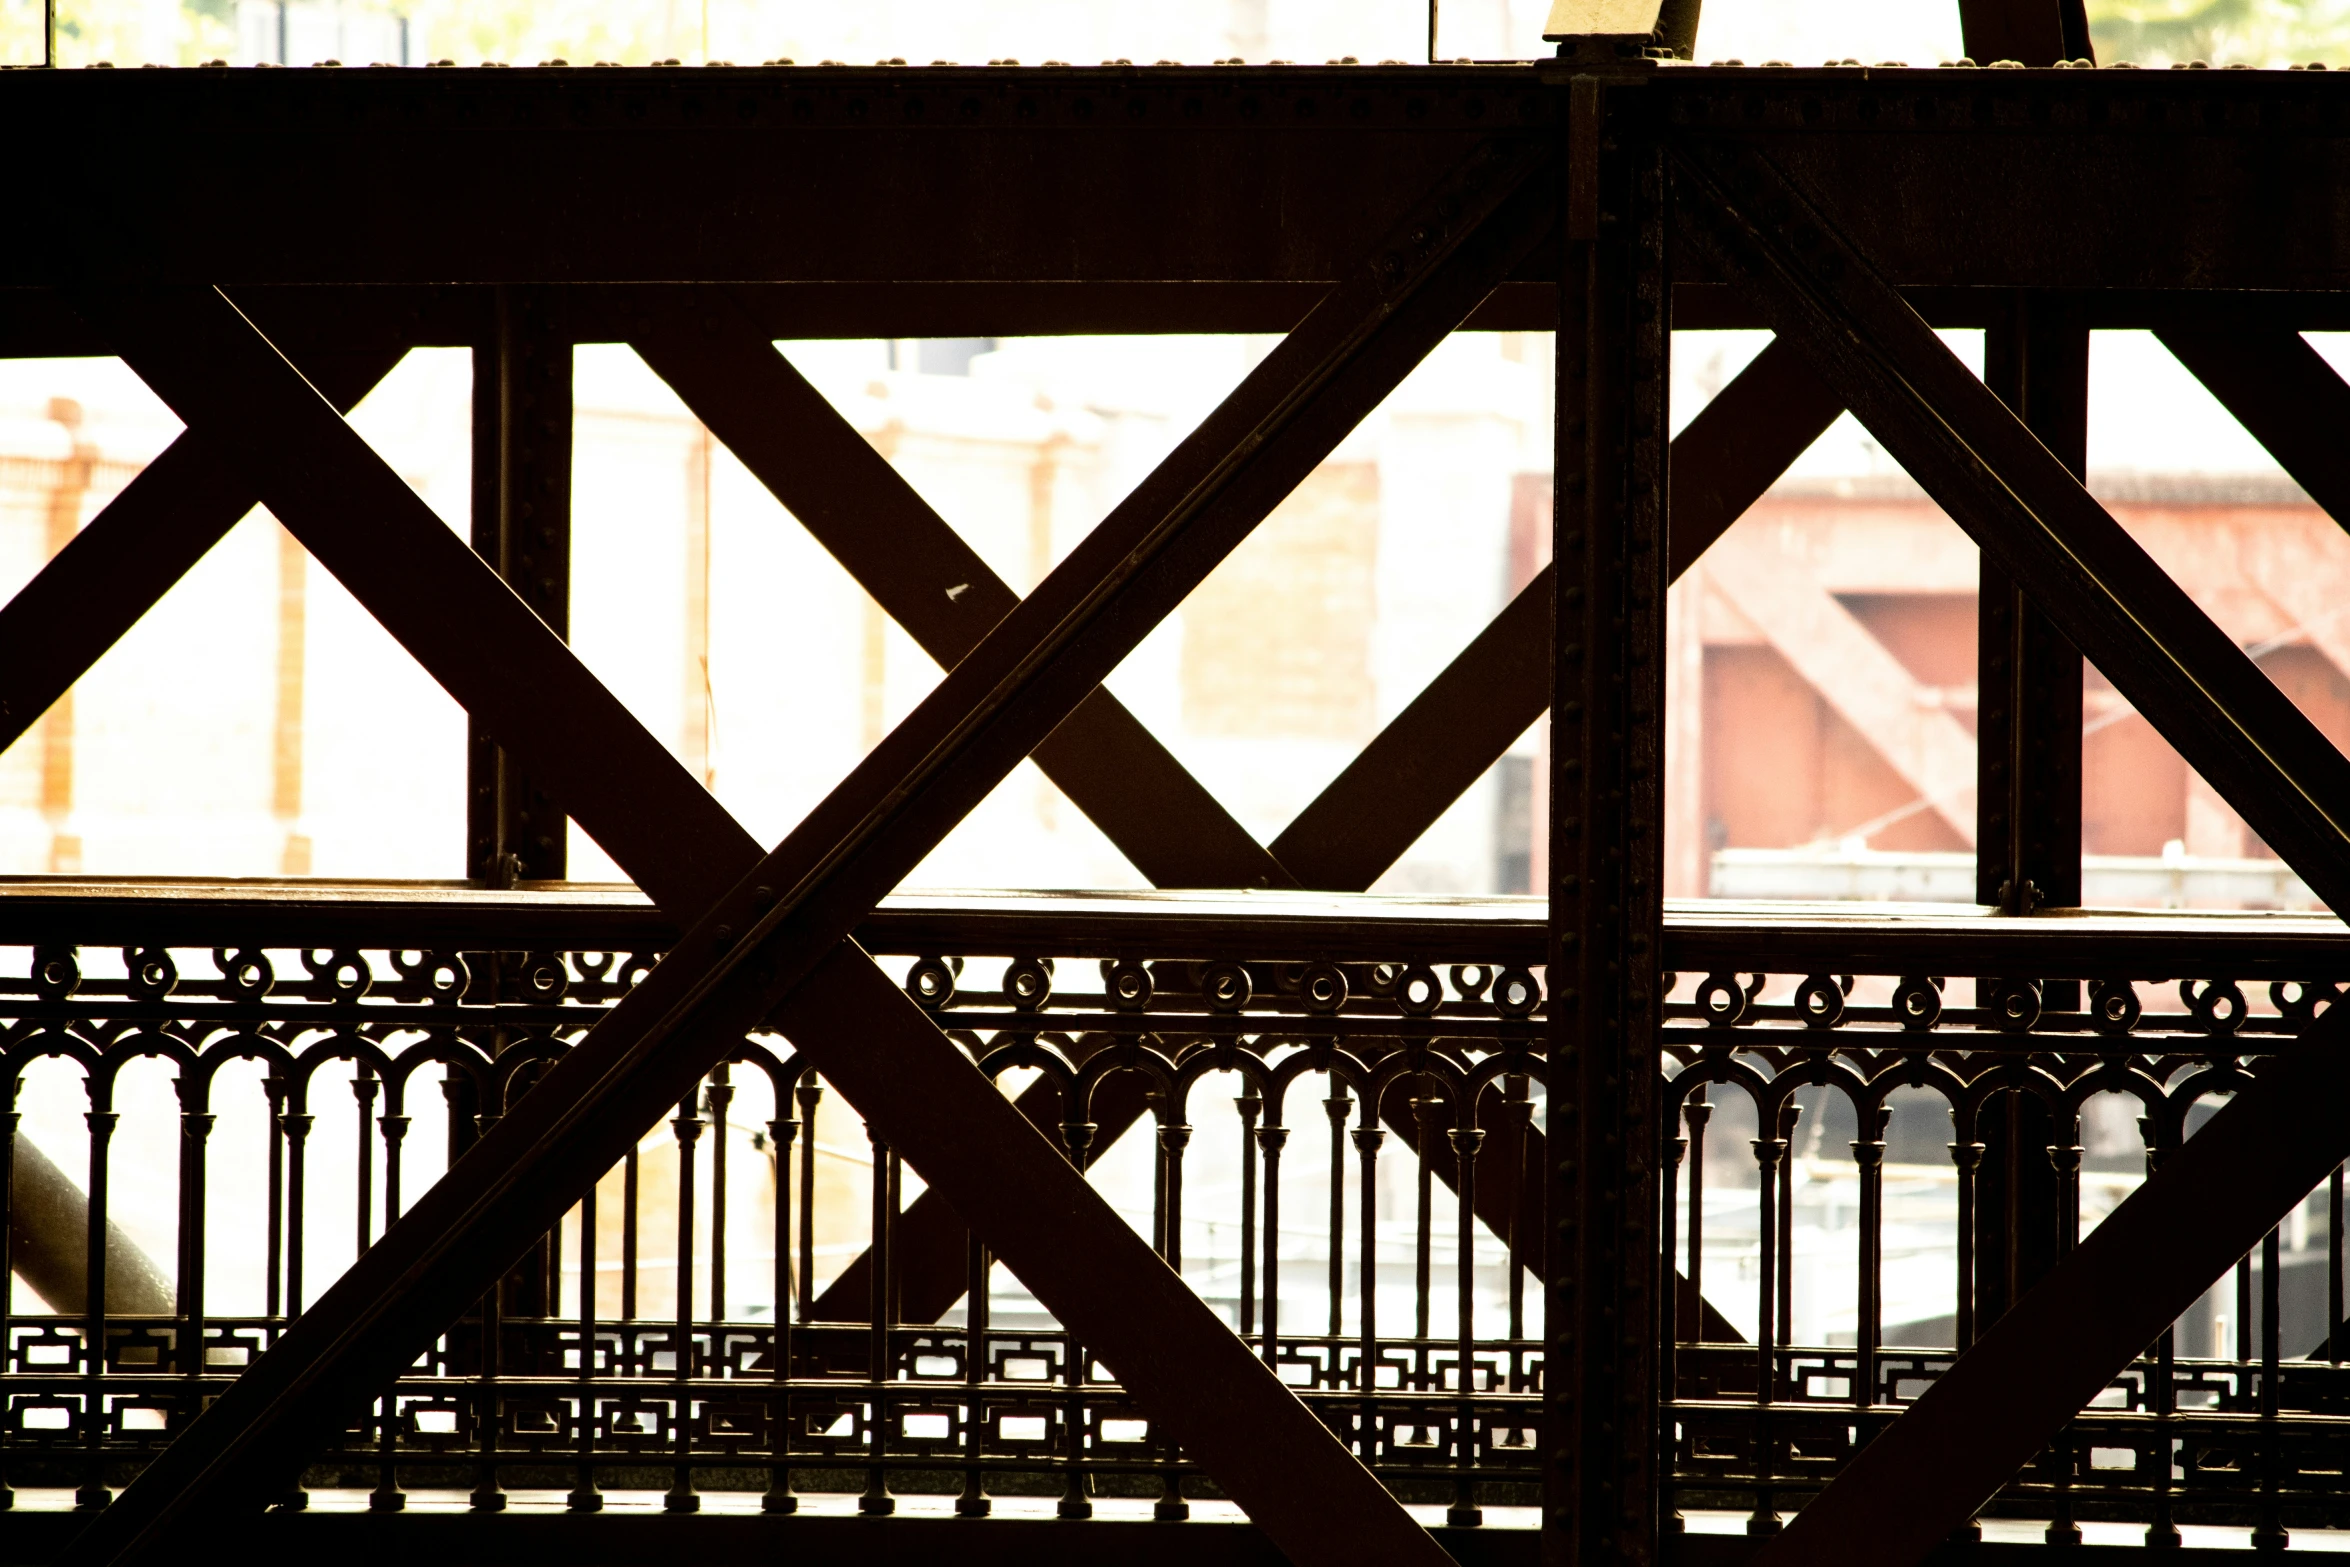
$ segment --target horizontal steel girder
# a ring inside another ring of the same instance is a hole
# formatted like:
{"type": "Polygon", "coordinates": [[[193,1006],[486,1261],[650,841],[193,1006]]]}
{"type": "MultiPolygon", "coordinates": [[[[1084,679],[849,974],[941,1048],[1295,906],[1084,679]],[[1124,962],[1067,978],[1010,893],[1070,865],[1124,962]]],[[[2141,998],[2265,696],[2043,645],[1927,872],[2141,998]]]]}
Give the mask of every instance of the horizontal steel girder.
{"type": "MultiPolygon", "coordinates": [[[[1566,73],[1547,62],[1474,67],[1010,68],[57,72],[11,77],[0,126],[29,146],[59,123],[82,127],[84,155],[110,178],[59,190],[41,233],[0,258],[0,287],[64,284],[107,255],[139,254],[158,283],[677,282],[1220,284],[1329,283],[1473,144],[1500,130],[1545,134],[1562,119],[1566,73]]],[[[1936,70],[1661,69],[1641,89],[1656,133],[1761,146],[1901,285],[2078,289],[2339,289],[2350,285],[2350,238],[2312,194],[2350,183],[2350,83],[2331,73],[1936,70]]],[[[1537,285],[1557,275],[1547,247],[1513,274],[1537,285]]],[[[1709,275],[1680,257],[1684,281],[1709,275]]]]}

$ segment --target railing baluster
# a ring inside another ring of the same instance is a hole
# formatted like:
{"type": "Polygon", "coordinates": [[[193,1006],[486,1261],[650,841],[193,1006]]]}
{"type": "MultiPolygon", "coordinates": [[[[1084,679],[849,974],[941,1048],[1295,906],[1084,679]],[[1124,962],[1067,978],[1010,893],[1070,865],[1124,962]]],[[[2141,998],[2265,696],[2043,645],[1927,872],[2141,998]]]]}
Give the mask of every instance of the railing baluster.
{"type": "Polygon", "coordinates": [[[727,1263],[728,1167],[727,1115],[735,1091],[731,1083],[729,1064],[723,1062],[714,1067],[704,1097],[712,1133],[711,1172],[712,1177],[709,1318],[713,1326],[713,1343],[717,1343],[717,1325],[727,1321],[727,1263]]]}
{"type": "MultiPolygon", "coordinates": [[[[1684,1299],[1675,1277],[1678,1261],[1678,1214],[1682,1171],[1690,1145],[1688,1137],[1678,1135],[1664,1139],[1665,1161],[1660,1222],[1660,1301],[1657,1312],[1658,1389],[1661,1408],[1659,1421],[1661,1517],[1667,1535],[1684,1533],[1685,1521],[1676,1504],[1676,1488],[1673,1482],[1679,1448],[1672,1408],[1678,1396],[1677,1343],[1683,1334],[1684,1299]]],[[[1469,1348],[1465,1334],[1462,1349],[1465,1367],[1469,1348]]]]}
{"type": "Polygon", "coordinates": [[[283,1202],[283,1112],[285,1084],[274,1072],[264,1077],[263,1086],[267,1104],[267,1221],[265,1231],[265,1314],[275,1328],[281,1324],[284,1213],[283,1202]]]}
{"type": "Polygon", "coordinates": [[[373,1107],[380,1087],[371,1066],[363,1061],[355,1063],[352,1089],[356,1103],[357,1186],[355,1224],[355,1256],[366,1253],[373,1241],[374,1149],[373,1107]]]}
{"type": "Polygon", "coordinates": [[[2343,1326],[2345,1319],[2344,1279],[2345,1223],[2344,1218],[2345,1179],[2343,1167],[2337,1166],[2329,1177],[2327,1265],[2328,1331],[2326,1350],[2328,1360],[2339,1365],[2345,1358],[2343,1326]]]}
{"type": "Polygon", "coordinates": [[[967,1278],[964,1369],[963,1437],[967,1462],[963,1489],[954,1506],[958,1517],[987,1517],[993,1507],[984,1487],[982,1464],[987,1428],[985,1396],[988,1360],[987,1339],[990,1313],[989,1278],[992,1268],[990,1253],[976,1231],[966,1228],[967,1278]]]}
{"type": "MultiPolygon", "coordinates": [[[[1187,1123],[1166,1120],[1167,1106],[1161,1105],[1158,1133],[1161,1153],[1164,1223],[1163,1255],[1169,1268],[1181,1277],[1183,1254],[1181,1231],[1184,1211],[1184,1155],[1193,1130],[1187,1123]]],[[[1165,1522],[1181,1521],[1189,1517],[1189,1508],[1182,1495],[1179,1466],[1179,1447],[1172,1437],[1158,1437],[1159,1425],[1154,1419],[1150,1428],[1160,1450],[1162,1492],[1154,1505],[1154,1519],[1165,1522]]]]}
{"type": "Polygon", "coordinates": [[[1509,1387],[1512,1392],[1525,1392],[1527,1380],[1522,1355],[1515,1345],[1525,1340],[1524,1284],[1527,1270],[1520,1247],[1523,1197],[1529,1172],[1527,1168],[1533,1108],[1530,1097],[1530,1076],[1520,1072],[1504,1076],[1504,1097],[1513,1150],[1509,1203],[1508,1264],[1508,1335],[1513,1342],[1509,1387]]]}
{"type": "Polygon", "coordinates": [[[1972,1116],[1960,1130],[1960,1138],[1948,1145],[1957,1173],[1957,1223],[1956,1227],[1955,1350],[1961,1354],[1973,1345],[1976,1333],[1976,1306],[1977,1242],[1979,1226],[1978,1176],[1987,1145],[1971,1139],[1972,1116]]]}
{"type": "Polygon", "coordinates": [[[1780,1253],[1777,1264],[1778,1296],[1776,1318],[1778,1342],[1783,1348],[1793,1342],[1792,1316],[1794,1260],[1793,1189],[1793,1138],[1803,1110],[1799,1105],[1791,1102],[1782,1107],[1778,1137],[1784,1150],[1779,1164],[1776,1199],[1778,1206],[1777,1230],[1780,1253]]]}
{"type": "MultiPolygon", "coordinates": [[[[2176,1326],[2166,1328],[2156,1342],[2156,1362],[2150,1401],[2158,1435],[2152,1470],[2154,1482],[2154,1515],[2145,1532],[2145,1545],[2155,1548],[2178,1548],[2184,1539],[2174,1519],[2173,1470],[2176,1445],[2176,1326]]],[[[2158,1123],[2151,1116],[2138,1121],[2146,1151],[2146,1175],[2152,1177],[2165,1154],[2158,1123]]]]}
{"type": "Polygon", "coordinates": [[[1437,1117],[1444,1102],[1428,1094],[1414,1094],[1410,1101],[1413,1113],[1416,1199],[1414,1278],[1415,1312],[1414,1339],[1425,1342],[1431,1335],[1433,1244],[1433,1159],[1437,1117]]]}
{"type": "MultiPolygon", "coordinates": [[[[2080,1231],[2080,1170],[2083,1151],[2079,1144],[2079,1120],[2077,1114],[2067,1118],[2050,1106],[2051,1140],[2047,1153],[2058,1178],[2055,1248],[2059,1262],[2077,1247],[2080,1231]]],[[[2068,1428],[2050,1445],[2056,1466],[2054,1511],[2043,1537],[2047,1544],[2063,1547],[2081,1544],[2083,1535],[2074,1517],[2073,1491],[2079,1452],[2074,1431],[2068,1428]]]]}
{"type": "Polygon", "coordinates": [[[799,1321],[807,1322],[815,1298],[814,1277],[814,1203],[818,1121],[816,1112],[823,1094],[823,1086],[812,1071],[805,1073],[794,1092],[805,1131],[800,1150],[799,1223],[799,1321]]]}
{"type": "MultiPolygon", "coordinates": [[[[21,1113],[16,1107],[21,1076],[11,1068],[0,1075],[0,1378],[12,1378],[17,1370],[17,1352],[14,1331],[14,1276],[13,1226],[7,1221],[15,1210],[15,1148],[21,1113]]],[[[0,1510],[13,1510],[16,1498],[8,1482],[7,1458],[14,1422],[0,1421],[0,1510]]]]}
{"type": "Polygon", "coordinates": [[[694,1490],[691,1458],[693,1433],[693,1382],[696,1366],[693,1300],[696,1156],[695,1152],[704,1123],[696,1113],[695,1096],[691,1091],[679,1105],[672,1125],[678,1150],[674,1336],[673,1349],[675,1379],[673,1483],[662,1504],[668,1513],[698,1512],[701,1500],[694,1490]]]}
{"type": "Polygon", "coordinates": [[[1239,1332],[1245,1339],[1255,1333],[1256,1301],[1257,1161],[1255,1127],[1264,1102],[1252,1086],[1233,1099],[1240,1118],[1239,1164],[1241,1177],[1239,1267],[1239,1332]]]}
{"type": "Polygon", "coordinates": [[[1343,1332],[1342,1311],[1344,1283],[1345,1181],[1345,1124],[1352,1105],[1343,1083],[1331,1073],[1331,1095],[1323,1101],[1330,1128],[1328,1254],[1328,1306],[1329,1370],[1332,1386],[1339,1386],[1338,1342],[1343,1332]]]}
{"type": "Polygon", "coordinates": [[[639,1148],[631,1147],[624,1156],[622,1201],[623,1209],[622,1240],[621,1301],[620,1314],[623,1321],[633,1323],[639,1317],[640,1213],[641,1159],[639,1148]]]}
{"type": "Polygon", "coordinates": [[[1862,1112],[1862,1135],[1851,1144],[1859,1170],[1860,1192],[1858,1282],[1855,1368],[1852,1391],[1855,1408],[1866,1412],[1876,1401],[1877,1368],[1882,1329],[1883,1164],[1885,1153],[1884,1135],[1891,1111],[1879,1103],[1862,1112]]]}
{"type": "MultiPolygon", "coordinates": [[[[287,1316],[297,1319],[306,1307],[305,1269],[306,1247],[306,1165],[307,1139],[315,1118],[295,1108],[282,1117],[287,1148],[287,1316]]],[[[298,1107],[304,1103],[302,1088],[297,1085],[290,1093],[288,1104],[298,1107]]]]}
{"type": "Polygon", "coordinates": [[[888,1392],[894,1369],[889,1337],[894,1315],[891,1286],[894,1261],[894,1207],[891,1177],[893,1154],[870,1124],[867,1129],[872,1151],[870,1230],[868,1377],[870,1383],[866,1488],[859,1500],[859,1511],[868,1515],[887,1515],[895,1510],[895,1501],[888,1491],[884,1470],[889,1442],[888,1392]]]}
{"type": "Polygon", "coordinates": [[[1447,1514],[1448,1523],[1457,1527],[1481,1526],[1484,1517],[1476,1499],[1475,1472],[1479,1454],[1476,1422],[1475,1307],[1475,1167],[1484,1133],[1476,1128],[1476,1106],[1473,1094],[1456,1089],[1453,1104],[1455,1124],[1449,1134],[1455,1166],[1457,1244],[1456,1253],[1456,1387],[1459,1394],[1454,1419],[1455,1498],[1447,1514]]]}
{"type": "MultiPolygon", "coordinates": [[[[183,1420],[192,1420],[202,1409],[202,1379],[205,1368],[205,1230],[208,1141],[217,1118],[206,1111],[203,1086],[184,1073],[175,1085],[182,1102],[181,1175],[177,1285],[179,1316],[175,1349],[176,1368],[186,1380],[187,1392],[181,1411],[183,1420]]],[[[0,1252],[0,1267],[6,1267],[6,1255],[0,1252]]]]}
{"type": "Polygon", "coordinates": [[[84,1079],[88,1101],[88,1182],[85,1245],[85,1314],[83,1432],[88,1452],[83,1482],[76,1492],[76,1510],[102,1510],[113,1497],[106,1483],[105,1439],[109,1424],[106,1407],[107,1252],[106,1248],[109,1196],[110,1141],[119,1119],[112,1107],[113,1079],[103,1066],[84,1079]]]}
{"type": "Polygon", "coordinates": [[[1362,1396],[1359,1454],[1367,1466],[1381,1453],[1377,1393],[1381,1360],[1377,1336],[1377,1161],[1385,1133],[1379,1126],[1377,1107],[1384,1088],[1367,1085],[1361,1097],[1361,1119],[1353,1134],[1360,1163],[1358,1203],[1360,1218],[1358,1345],[1358,1386],[1362,1396]]]}
{"type": "Polygon", "coordinates": [[[596,1481],[594,1455],[599,1423],[595,1383],[597,1344],[597,1266],[598,1182],[590,1182],[577,1207],[579,1236],[577,1250],[579,1283],[575,1302],[578,1344],[575,1484],[566,1501],[568,1511],[597,1513],[605,1503],[596,1481]]]}
{"type": "MultiPolygon", "coordinates": [[[[1085,1402],[1088,1354],[1071,1326],[1063,1324],[1065,1401],[1063,1419],[1065,1464],[1063,1492],[1056,1505],[1056,1516],[1065,1520],[1080,1520],[1092,1517],[1086,1460],[1087,1424],[1085,1402]]],[[[1095,1123],[1081,1118],[1089,1114],[1089,1106],[1073,1096],[1064,1107],[1063,1138],[1071,1162],[1081,1173],[1089,1167],[1095,1123]]]]}
{"type": "Polygon", "coordinates": [[[2252,1258],[2248,1253],[2235,1267],[2235,1360],[2239,1366],[2249,1366],[2253,1361],[2255,1350],[2253,1318],[2252,1258]]]}
{"type": "Polygon", "coordinates": [[[1262,1230],[1263,1318],[1262,1353],[1268,1365],[1277,1367],[1280,1356],[1279,1323],[1281,1295],[1281,1243],[1280,1176],[1281,1157],[1289,1132],[1287,1128],[1270,1121],[1256,1131],[1256,1139],[1263,1163],[1263,1226],[1262,1230]]]}
{"type": "MultiPolygon", "coordinates": [[[[397,1383],[407,1368],[402,1368],[377,1403],[377,1483],[368,1500],[371,1512],[393,1512],[403,1510],[406,1500],[397,1483],[397,1455],[400,1427],[397,1383]]],[[[384,1084],[384,1112],[379,1121],[384,1141],[384,1211],[388,1228],[402,1213],[402,1164],[404,1141],[411,1119],[403,1113],[406,1078],[395,1075],[384,1084]]]]}
{"type": "Polygon", "coordinates": [[[762,1500],[762,1511],[775,1515],[796,1512],[799,1503],[792,1489],[790,1454],[794,1431],[790,1384],[794,1369],[792,1231],[792,1162],[800,1122],[788,1114],[792,1102],[788,1092],[778,1089],[774,1119],[769,1122],[775,1193],[772,1221],[772,1285],[774,1302],[769,1370],[775,1389],[769,1417],[771,1462],[768,1489],[762,1500]]]}
{"type": "Polygon", "coordinates": [[[1777,1217],[1778,1172],[1789,1148],[1785,1138],[1757,1137],[1752,1144],[1758,1167],[1758,1222],[1760,1249],[1754,1438],[1755,1506],[1746,1526],[1750,1536],[1776,1533],[1782,1524],[1773,1503],[1771,1434],[1769,1415],[1775,1396],[1778,1288],[1776,1275],[1780,1257],[1777,1217]]]}
{"type": "Polygon", "coordinates": [[[2278,1490],[2285,1459],[2277,1423],[2280,1412],[2280,1341],[2282,1265],[2280,1232],[2272,1227],[2261,1245],[2260,1414],[2259,1461],[2259,1520],[2250,1537],[2255,1550],[2283,1551],[2291,1539],[2281,1520],[2278,1490]]]}
{"type": "Polygon", "coordinates": [[[1703,1086],[1699,1086],[1683,1110],[1688,1128],[1689,1176],[1687,1263],[1687,1311],[1683,1314],[1676,1299],[1676,1318],[1687,1315],[1686,1338],[1693,1343],[1704,1340],[1704,1250],[1706,1131],[1712,1111],[1703,1086]]]}

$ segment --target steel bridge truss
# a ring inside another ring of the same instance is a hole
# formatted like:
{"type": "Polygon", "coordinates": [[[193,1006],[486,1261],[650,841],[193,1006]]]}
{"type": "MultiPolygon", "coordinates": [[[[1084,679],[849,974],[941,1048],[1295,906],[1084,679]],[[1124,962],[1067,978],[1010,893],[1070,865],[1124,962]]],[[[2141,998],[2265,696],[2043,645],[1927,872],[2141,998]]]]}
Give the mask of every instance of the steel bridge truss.
{"type": "MultiPolygon", "coordinates": [[[[1238,1071],[1247,1009],[1359,1078],[1358,1151],[1413,1139],[1474,1226],[1507,1192],[1509,1249],[1539,1280],[1541,1336],[1470,1379],[1473,1343],[1398,1384],[1442,1461],[1538,1484],[1546,1560],[1647,1562],[1668,1546],[1674,1495],[1706,1480],[1702,1395],[1698,1288],[1668,1287],[1669,1216],[1693,1086],[1734,1077],[1751,972],[1885,975],[1896,1006],[1871,1023],[1809,982],[1801,1024],[1885,1032],[1782,1039],[1781,1073],[1843,1071],[1862,1096],[1936,1082],[1954,1098],[2083,979],[2332,980],[2339,947],[2226,963],[2081,948],[2036,961],[1998,929],[2077,898],[2077,695],[2085,654],[2322,898],[2350,902],[2350,766],[2080,486],[2086,331],[2154,327],[2323,504],[2350,491],[2335,432],[2350,395],[2295,334],[2343,320],[2350,254],[2323,193],[2349,178],[2350,84],[2319,74],[1937,69],[1705,69],[1609,57],[1496,67],[71,73],[10,78],[0,109],[24,136],[70,121],[128,181],[76,193],[0,263],[0,335],[10,353],[115,353],[186,423],[185,433],[0,613],[0,738],[15,739],[256,501],[265,504],[472,716],[471,866],[486,886],[560,877],[563,816],[593,835],[654,902],[658,960],[601,989],[458,1163],[228,1379],[182,1356],[202,1396],[118,1497],[94,1465],[70,1562],[122,1561],[268,1506],[474,1322],[476,1354],[593,1378],[604,1349],[500,1336],[496,1286],[665,1115],[684,1125],[748,1037],[778,1035],[928,1186],[834,1290],[903,1290],[846,1348],[780,1321],[733,1361],[791,1389],[807,1357],[863,1355],[865,1422],[966,1275],[965,1226],[1060,1322],[1036,1347],[1084,1426],[1097,1362],[1152,1433],[1142,1472],[1205,1476],[1297,1564],[1448,1559],[1393,1493],[1375,1335],[1316,1338],[1302,1398],[1280,1375],[1281,1329],[1237,1337],[1155,1249],[1085,1184],[1082,1162],[1149,1114],[1169,1138],[1173,1030],[1238,1071]],[[1895,940],[1856,930],[1669,936],[1660,894],[1664,590],[1842,409],[1851,409],[1984,551],[1986,594],[1984,900],[2009,912],[1895,940]],[[1258,845],[1100,683],[1447,333],[1493,326],[1556,329],[1556,562],[1277,841],[1258,845]],[[784,842],[764,852],[565,647],[569,345],[625,340],[949,673],[784,842]],[[1004,587],[771,346],[777,337],[1280,329],[1280,346],[1023,601],[1004,587]],[[1271,935],[1166,907],[1122,936],[1099,910],[1008,948],[953,930],[877,947],[875,906],[986,793],[1029,755],[1161,887],[1364,889],[1546,708],[1550,714],[1549,923],[1453,943],[1447,992],[1434,936],[1271,935]],[[472,547],[430,512],[341,417],[413,345],[473,347],[480,445],[472,547]],[[957,1019],[950,965],[899,982],[870,953],[1104,958],[1103,1054],[1042,1052],[1012,980],[996,1013],[957,1019]],[[1667,355],[1675,326],[1769,325],[1778,342],[1677,439],[1667,440],[1667,355]],[[1921,1030],[1923,974],[1989,975],[1965,1046],[1921,1030]],[[1548,1138],[1476,1101],[1512,1076],[1546,1083],[1548,1138]],[[996,1090],[979,1035],[1053,1069],[1017,1101],[996,1090]],[[1964,369],[1932,331],[1959,323],[1991,330],[1991,385],[1964,369]],[[1688,1013],[1669,966],[1723,975],[1688,1013]],[[1251,1003],[1276,962],[1305,988],[1251,1003]],[[1391,1098],[1397,1074],[1451,1087],[1391,1098]]],[[[2224,1028],[2167,1054],[2226,1074],[2235,1097],[2048,1274],[1905,1396],[1868,1338],[1833,1368],[1874,1436],[1791,1486],[1809,1499],[1758,1561],[1917,1561],[2044,1456],[2117,1378],[2141,1377],[2146,1419],[2175,1414],[2166,1328],[2350,1154],[2344,1025],[2297,990],[2291,1028],[2257,1053],[2224,1028]]],[[[1769,1323],[1733,1446],[1767,1534],[1815,1391],[1769,1323]]],[[[84,915],[26,902],[31,944],[236,945],[191,911],[84,915]]],[[[95,1220],[79,1364],[96,1411],[111,1345],[103,1225],[95,1220]]],[[[2067,1047],[2159,1097],[2171,1088],[2093,1027],[2104,987],[2067,1047]]],[[[415,939],[439,952],[590,949],[496,932],[415,939]]],[[[685,1510],[695,1420],[691,1388],[669,1405],[685,1510]]],[[[793,1452],[747,1442],[788,1512],[793,1452]]],[[[97,1005],[36,982],[25,1020],[97,1005]]],[[[674,1376],[736,1352],[669,1342],[674,1376]]],[[[161,986],[150,1021],[202,1017],[161,986]]],[[[200,1290],[180,1330],[206,1343],[200,1290]]]]}

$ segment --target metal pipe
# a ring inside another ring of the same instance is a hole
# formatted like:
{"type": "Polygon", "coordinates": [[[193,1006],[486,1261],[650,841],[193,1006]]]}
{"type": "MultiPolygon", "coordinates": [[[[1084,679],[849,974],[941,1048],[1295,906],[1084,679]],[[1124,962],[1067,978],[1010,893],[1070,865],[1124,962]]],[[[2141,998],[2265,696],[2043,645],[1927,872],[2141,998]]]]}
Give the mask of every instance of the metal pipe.
{"type": "MultiPolygon", "coordinates": [[[[78,1316],[87,1312],[89,1203],[82,1189],[56,1165],[20,1130],[13,1139],[13,1160],[7,1213],[8,1259],[14,1273],[57,1315],[78,1316]]],[[[105,1293],[111,1316],[170,1315],[176,1309],[173,1279],[110,1219],[105,1226],[105,1293]]]]}

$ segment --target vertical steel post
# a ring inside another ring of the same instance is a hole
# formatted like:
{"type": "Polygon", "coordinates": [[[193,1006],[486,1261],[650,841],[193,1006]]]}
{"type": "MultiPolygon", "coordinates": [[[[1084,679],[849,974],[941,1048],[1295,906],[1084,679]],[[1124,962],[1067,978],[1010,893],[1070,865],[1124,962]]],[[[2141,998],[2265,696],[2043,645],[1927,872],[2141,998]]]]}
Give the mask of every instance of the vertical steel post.
{"type": "MultiPolygon", "coordinates": [[[[1978,901],[2017,914],[2039,907],[2078,907],[2081,894],[2081,725],[2083,678],[2081,656],[1999,567],[1986,557],[1981,565],[1978,640],[1978,901]]],[[[2085,473],[2089,333],[2075,304],[2060,298],[2017,293],[1985,334],[1984,381],[2077,478],[2085,473]]],[[[2044,991],[2043,1006],[2050,1010],[2077,1010],[2077,984],[2071,1001],[2044,991]]]]}
{"type": "Polygon", "coordinates": [[[1559,315],[1554,523],[1555,621],[1549,836],[1549,1234],[1546,1267],[1544,1560],[1548,1567],[1655,1560],[1658,1528],[1655,1296],[1659,1271],[1658,968],[1661,942],[1662,680],[1668,299],[1664,266],[1662,161],[1640,90],[1642,61],[1624,61],[1621,73],[1573,75],[1568,82],[1564,258],[1559,315]]]}
{"type": "MultiPolygon", "coordinates": [[[[1979,566],[1977,900],[2013,915],[2081,903],[2083,658],[2009,576],[1986,555],[1979,566]]],[[[2055,1263],[2061,1252],[2063,1181],[2046,1152],[2056,1145],[2048,1110],[2034,1097],[2016,1091],[1999,1097],[1983,1121],[1973,1330],[1984,1331],[2055,1263]]],[[[1984,381],[2077,478],[2085,473],[2089,333],[2074,301],[2020,292],[2010,295],[1984,335],[1984,381]]],[[[2051,980],[2042,987],[2043,1012],[2078,1012],[2079,982],[2051,980]]]]}
{"type": "MultiPolygon", "coordinates": [[[[572,346],[550,289],[500,285],[490,339],[474,350],[472,545],[556,635],[567,636],[570,575],[570,481],[572,438],[572,346]]],[[[518,880],[561,880],[567,875],[567,825],[562,810],[520,772],[477,722],[469,733],[467,873],[485,886],[510,886],[518,880]]]]}

